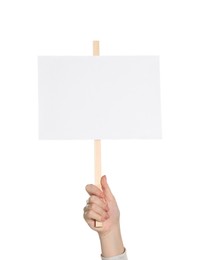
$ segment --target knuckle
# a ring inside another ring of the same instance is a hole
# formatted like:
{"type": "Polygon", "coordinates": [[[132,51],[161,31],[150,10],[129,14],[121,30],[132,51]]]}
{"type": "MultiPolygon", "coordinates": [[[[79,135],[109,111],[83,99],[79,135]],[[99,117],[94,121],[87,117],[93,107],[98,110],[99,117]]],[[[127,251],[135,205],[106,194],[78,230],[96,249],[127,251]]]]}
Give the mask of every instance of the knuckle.
{"type": "Polygon", "coordinates": [[[90,184],[87,184],[85,187],[85,188],[88,193],[90,186],[90,184]]]}
{"type": "Polygon", "coordinates": [[[89,204],[88,207],[88,211],[92,210],[92,204],[89,204]]]}
{"type": "Polygon", "coordinates": [[[91,196],[89,200],[91,202],[89,203],[94,203],[95,201],[95,196],[91,196]]]}
{"type": "Polygon", "coordinates": [[[93,214],[93,210],[89,209],[91,210],[88,210],[87,214],[88,218],[91,218],[93,214]]]}
{"type": "Polygon", "coordinates": [[[90,212],[88,210],[85,215],[86,218],[90,218],[90,212]]]}
{"type": "Polygon", "coordinates": [[[89,207],[90,210],[94,211],[95,207],[94,203],[93,205],[92,203],[89,207]]]}

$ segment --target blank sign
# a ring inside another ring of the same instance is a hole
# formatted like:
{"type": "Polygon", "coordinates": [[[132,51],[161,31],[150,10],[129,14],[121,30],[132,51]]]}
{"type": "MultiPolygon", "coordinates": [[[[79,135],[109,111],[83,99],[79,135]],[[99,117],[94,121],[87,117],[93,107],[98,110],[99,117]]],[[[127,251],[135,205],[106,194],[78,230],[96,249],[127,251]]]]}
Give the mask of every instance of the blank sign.
{"type": "Polygon", "coordinates": [[[97,57],[65,56],[38,56],[38,63],[39,111],[39,139],[118,139],[141,138],[161,138],[161,133],[160,89],[159,72],[159,58],[156,56],[103,56],[97,57]]]}

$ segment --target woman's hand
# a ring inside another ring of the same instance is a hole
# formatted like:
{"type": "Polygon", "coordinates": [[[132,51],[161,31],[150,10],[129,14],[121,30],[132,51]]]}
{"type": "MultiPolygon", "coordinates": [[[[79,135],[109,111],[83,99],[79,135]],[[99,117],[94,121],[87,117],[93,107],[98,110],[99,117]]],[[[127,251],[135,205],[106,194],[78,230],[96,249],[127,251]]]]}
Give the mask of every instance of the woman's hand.
{"type": "Polygon", "coordinates": [[[84,209],[84,218],[90,227],[94,230],[98,232],[100,236],[102,236],[106,235],[111,232],[116,228],[119,226],[119,221],[120,213],[115,198],[112,193],[107,182],[106,176],[101,177],[101,185],[102,191],[96,186],[92,184],[90,184],[86,186],[86,190],[90,196],[84,209]],[[102,222],[102,227],[95,227],[95,220],[101,222],[102,222]]]}
{"type": "Polygon", "coordinates": [[[120,213],[117,204],[116,200],[111,191],[107,182],[106,176],[101,177],[101,185],[102,191],[96,186],[91,184],[86,186],[86,190],[90,196],[84,209],[84,218],[88,224],[93,230],[97,231],[99,235],[102,253],[102,257],[110,257],[117,256],[123,254],[125,250],[123,244],[120,229],[120,213]],[[95,220],[101,222],[102,222],[102,227],[95,227],[95,220]]]}

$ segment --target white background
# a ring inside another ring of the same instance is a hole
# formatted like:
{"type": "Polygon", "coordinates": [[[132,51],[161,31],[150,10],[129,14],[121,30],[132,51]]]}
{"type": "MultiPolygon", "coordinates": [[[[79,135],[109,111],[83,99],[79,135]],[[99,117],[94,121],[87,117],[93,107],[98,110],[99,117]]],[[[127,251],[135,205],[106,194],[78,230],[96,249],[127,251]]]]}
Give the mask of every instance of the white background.
{"type": "Polygon", "coordinates": [[[106,1],[85,0],[21,1],[1,1],[0,8],[0,168],[0,260],[27,259],[84,259],[93,260],[100,259],[100,249],[97,234],[90,230],[82,218],[82,212],[87,196],[84,189],[85,184],[93,182],[93,141],[38,141],[38,134],[37,55],[92,55],[92,40],[101,40],[101,55],[160,55],[161,75],[161,95],[163,140],[102,141],[103,171],[108,177],[109,182],[120,206],[123,238],[130,260],[193,259],[198,260],[203,258],[203,188],[203,121],[203,104],[202,100],[203,74],[203,47],[202,27],[203,21],[201,1],[159,0],[122,1],[118,0],[106,1]]]}

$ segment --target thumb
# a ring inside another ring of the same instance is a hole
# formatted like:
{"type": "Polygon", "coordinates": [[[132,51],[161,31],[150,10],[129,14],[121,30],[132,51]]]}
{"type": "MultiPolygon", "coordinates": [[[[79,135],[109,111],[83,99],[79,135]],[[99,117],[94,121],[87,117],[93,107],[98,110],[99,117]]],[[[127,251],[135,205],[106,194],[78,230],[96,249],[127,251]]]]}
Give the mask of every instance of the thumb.
{"type": "Polygon", "coordinates": [[[103,177],[102,175],[101,182],[101,186],[104,194],[106,198],[110,200],[114,198],[114,197],[108,184],[107,181],[106,175],[104,175],[103,177]]]}

